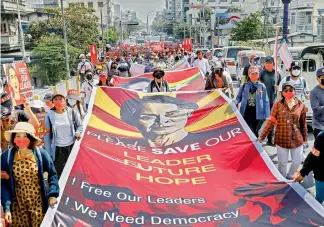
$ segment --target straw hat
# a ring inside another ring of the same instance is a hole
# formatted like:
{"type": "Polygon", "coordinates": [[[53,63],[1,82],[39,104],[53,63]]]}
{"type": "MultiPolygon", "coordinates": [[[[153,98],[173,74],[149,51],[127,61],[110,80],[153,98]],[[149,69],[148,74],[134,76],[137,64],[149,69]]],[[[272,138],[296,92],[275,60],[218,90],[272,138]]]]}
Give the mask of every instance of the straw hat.
{"type": "Polygon", "coordinates": [[[42,141],[41,139],[35,136],[35,130],[34,126],[26,122],[18,122],[13,130],[5,131],[5,134],[4,134],[7,141],[10,142],[12,138],[12,133],[15,133],[24,132],[28,134],[36,140],[36,145],[41,143],[42,141]]]}

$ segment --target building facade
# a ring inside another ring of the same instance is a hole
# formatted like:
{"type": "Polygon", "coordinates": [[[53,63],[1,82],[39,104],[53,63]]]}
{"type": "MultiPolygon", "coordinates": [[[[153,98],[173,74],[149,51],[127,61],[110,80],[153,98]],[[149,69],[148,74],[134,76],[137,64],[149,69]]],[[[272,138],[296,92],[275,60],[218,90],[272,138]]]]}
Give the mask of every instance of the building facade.
{"type": "MultiPolygon", "coordinates": [[[[1,0],[1,52],[5,51],[18,50],[20,49],[21,45],[20,34],[18,22],[17,6],[16,1],[5,0],[1,0]]],[[[24,31],[24,29],[28,23],[28,15],[27,17],[28,12],[26,8],[26,5],[24,0],[22,0],[20,6],[20,12],[22,27],[24,31]]]]}

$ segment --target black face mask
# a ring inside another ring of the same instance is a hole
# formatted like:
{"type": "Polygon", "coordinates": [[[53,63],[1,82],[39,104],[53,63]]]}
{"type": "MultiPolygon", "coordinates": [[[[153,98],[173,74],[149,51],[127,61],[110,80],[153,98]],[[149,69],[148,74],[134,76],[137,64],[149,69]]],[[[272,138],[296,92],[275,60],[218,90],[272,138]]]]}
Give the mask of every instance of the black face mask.
{"type": "Polygon", "coordinates": [[[324,87],[324,78],[322,79],[321,80],[321,85],[323,85],[324,87]]]}
{"type": "Polygon", "coordinates": [[[91,75],[86,75],[86,79],[88,80],[92,80],[93,78],[93,76],[91,75]]]}
{"type": "Polygon", "coordinates": [[[117,69],[117,66],[113,66],[110,68],[114,69],[117,69]]]}
{"type": "Polygon", "coordinates": [[[220,75],[222,71],[220,70],[222,69],[214,69],[214,73],[218,75],[220,75]]]}

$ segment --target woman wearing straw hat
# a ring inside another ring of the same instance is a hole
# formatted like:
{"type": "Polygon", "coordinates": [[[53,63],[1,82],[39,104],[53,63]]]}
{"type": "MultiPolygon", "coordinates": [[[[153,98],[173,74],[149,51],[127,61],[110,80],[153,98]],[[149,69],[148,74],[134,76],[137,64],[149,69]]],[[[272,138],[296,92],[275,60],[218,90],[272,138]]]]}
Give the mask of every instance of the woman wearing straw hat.
{"type": "Polygon", "coordinates": [[[5,171],[9,174],[9,179],[1,179],[1,202],[5,212],[4,216],[7,222],[14,226],[22,226],[26,227],[33,226],[40,226],[48,206],[53,206],[57,203],[56,199],[59,195],[58,177],[52,160],[46,151],[37,145],[41,143],[41,140],[35,136],[35,129],[31,124],[24,122],[18,122],[13,130],[5,131],[5,136],[8,142],[10,142],[12,148],[5,151],[1,156],[1,171],[5,171]],[[44,174],[46,171],[48,175],[48,182],[49,188],[46,188],[44,174]]]}

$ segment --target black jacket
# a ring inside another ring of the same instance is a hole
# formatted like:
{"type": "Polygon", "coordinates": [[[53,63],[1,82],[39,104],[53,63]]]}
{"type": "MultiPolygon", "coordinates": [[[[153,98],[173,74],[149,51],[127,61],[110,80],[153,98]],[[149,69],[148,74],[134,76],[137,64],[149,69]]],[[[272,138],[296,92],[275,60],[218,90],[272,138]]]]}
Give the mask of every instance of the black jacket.
{"type": "Polygon", "coordinates": [[[311,153],[309,153],[300,172],[303,177],[307,176],[312,170],[314,174],[314,177],[316,180],[324,182],[324,131],[322,131],[316,138],[315,140],[314,147],[315,148],[320,151],[320,156],[318,157],[315,156],[311,153]]]}

